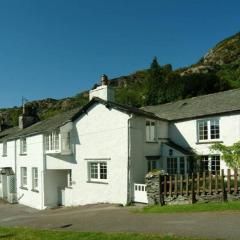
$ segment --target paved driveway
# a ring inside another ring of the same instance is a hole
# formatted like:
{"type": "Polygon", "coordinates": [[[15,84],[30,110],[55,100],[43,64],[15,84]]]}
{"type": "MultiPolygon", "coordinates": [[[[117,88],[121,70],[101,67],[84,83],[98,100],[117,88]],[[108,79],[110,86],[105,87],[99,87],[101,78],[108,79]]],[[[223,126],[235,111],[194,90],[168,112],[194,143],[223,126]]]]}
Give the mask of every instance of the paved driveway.
{"type": "Polygon", "coordinates": [[[181,213],[175,214],[137,214],[132,212],[130,208],[125,208],[113,205],[97,205],[69,208],[63,208],[52,210],[39,211],[20,205],[0,204],[0,226],[21,226],[35,228],[60,229],[65,230],[90,231],[105,232],[148,232],[174,235],[216,238],[225,239],[240,239],[240,212],[201,213],[190,213],[186,214],[181,213]]]}

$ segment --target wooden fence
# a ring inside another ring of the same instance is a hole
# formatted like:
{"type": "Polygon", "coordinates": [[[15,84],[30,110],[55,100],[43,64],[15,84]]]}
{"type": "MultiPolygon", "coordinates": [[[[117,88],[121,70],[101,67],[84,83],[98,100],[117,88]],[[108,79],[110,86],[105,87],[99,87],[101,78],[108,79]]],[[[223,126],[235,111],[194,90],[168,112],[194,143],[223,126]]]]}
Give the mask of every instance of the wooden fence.
{"type": "Polygon", "coordinates": [[[233,172],[228,168],[226,176],[223,169],[221,172],[213,174],[212,172],[205,172],[192,174],[180,175],[182,174],[174,175],[169,175],[161,176],[159,182],[160,180],[159,189],[159,193],[165,197],[169,196],[178,195],[187,196],[192,195],[196,195],[227,194],[225,193],[232,194],[238,194],[240,185],[239,182],[239,176],[237,168],[233,172]]]}

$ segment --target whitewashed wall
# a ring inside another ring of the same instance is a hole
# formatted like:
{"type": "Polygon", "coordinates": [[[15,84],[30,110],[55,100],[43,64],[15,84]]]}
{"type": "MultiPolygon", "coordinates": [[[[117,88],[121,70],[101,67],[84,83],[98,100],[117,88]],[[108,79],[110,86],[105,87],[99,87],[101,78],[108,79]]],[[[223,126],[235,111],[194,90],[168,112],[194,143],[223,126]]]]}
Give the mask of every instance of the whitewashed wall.
{"type": "MultiPolygon", "coordinates": [[[[199,155],[208,155],[213,154],[209,148],[212,145],[209,143],[198,143],[197,134],[197,120],[195,119],[193,120],[189,120],[172,123],[170,124],[169,135],[172,140],[176,143],[186,148],[190,147],[196,150],[199,155]]],[[[217,141],[222,141],[226,145],[231,145],[236,142],[240,140],[240,114],[234,114],[228,115],[218,116],[220,125],[220,139],[217,141]]],[[[226,165],[224,161],[221,161],[221,168],[226,169],[226,165]]],[[[214,152],[217,154],[219,152],[214,152]]]]}
{"type": "Polygon", "coordinates": [[[0,143],[0,168],[4,168],[8,167],[12,168],[13,172],[15,172],[15,141],[8,141],[7,144],[7,156],[2,156],[3,152],[2,151],[3,147],[3,143],[0,143]]]}
{"type": "MultiPolygon", "coordinates": [[[[43,175],[44,171],[43,150],[43,135],[36,135],[34,136],[27,137],[27,155],[20,155],[20,140],[18,139],[16,143],[16,147],[17,169],[17,191],[18,195],[19,203],[35,208],[40,209],[45,209],[44,202],[44,182],[43,175]],[[39,180],[38,183],[39,185],[38,190],[39,192],[32,191],[32,168],[37,166],[38,170],[38,176],[39,180]],[[27,190],[21,188],[21,173],[20,171],[21,167],[27,167],[27,190]]],[[[50,185],[52,184],[50,180],[47,184],[50,185]]]]}
{"type": "Polygon", "coordinates": [[[74,127],[75,131],[73,138],[76,145],[76,160],[77,164],[73,164],[72,169],[72,179],[74,183],[72,187],[72,192],[73,196],[72,203],[73,205],[97,203],[101,203],[105,202],[127,204],[127,193],[128,173],[127,169],[128,161],[128,123],[129,115],[126,114],[113,109],[109,109],[100,104],[95,104],[86,114],[77,121],[74,127]],[[108,175],[107,184],[89,182],[88,169],[87,165],[90,160],[106,159],[107,163],[108,175]]]}

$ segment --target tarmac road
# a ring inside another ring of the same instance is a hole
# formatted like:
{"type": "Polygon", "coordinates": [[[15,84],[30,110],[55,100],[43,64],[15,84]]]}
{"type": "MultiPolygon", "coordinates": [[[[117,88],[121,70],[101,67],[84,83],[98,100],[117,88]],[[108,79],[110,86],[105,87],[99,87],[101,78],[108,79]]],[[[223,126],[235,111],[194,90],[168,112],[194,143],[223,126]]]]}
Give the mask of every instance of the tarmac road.
{"type": "Polygon", "coordinates": [[[79,231],[90,232],[88,231],[101,232],[143,232],[159,233],[165,235],[191,236],[198,237],[225,239],[240,239],[240,212],[215,212],[193,213],[159,214],[146,214],[134,213],[132,210],[137,207],[123,207],[105,204],[66,208],[51,209],[40,211],[21,205],[13,205],[0,203],[0,226],[20,226],[33,228],[56,229],[60,230],[79,231]]]}

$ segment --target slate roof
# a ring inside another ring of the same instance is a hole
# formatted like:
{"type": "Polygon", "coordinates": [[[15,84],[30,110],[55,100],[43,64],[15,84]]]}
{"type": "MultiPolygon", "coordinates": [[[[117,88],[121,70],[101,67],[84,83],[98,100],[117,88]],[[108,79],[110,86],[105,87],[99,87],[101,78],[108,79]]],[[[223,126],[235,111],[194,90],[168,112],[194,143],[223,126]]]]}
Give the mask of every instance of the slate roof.
{"type": "Polygon", "coordinates": [[[166,119],[170,121],[174,121],[178,120],[198,118],[207,116],[223,114],[235,112],[240,112],[240,88],[232,90],[226,91],[195,97],[174,102],[153,106],[147,106],[142,108],[143,110],[151,112],[157,115],[158,117],[166,119]]]}
{"type": "Polygon", "coordinates": [[[185,155],[192,155],[193,153],[191,149],[188,149],[184,148],[181,146],[171,141],[167,142],[164,143],[164,144],[170,147],[171,148],[172,148],[184,154],[185,155]]]}
{"type": "Polygon", "coordinates": [[[81,108],[76,108],[56,115],[50,118],[36,123],[24,129],[20,129],[19,127],[15,127],[7,129],[1,132],[0,133],[0,142],[8,140],[16,139],[22,136],[27,136],[52,131],[62,126],[68,122],[74,121],[87,112],[91,106],[92,106],[96,103],[100,103],[105,105],[106,107],[115,109],[129,114],[133,114],[147,117],[153,119],[161,119],[153,113],[144,111],[140,109],[119,104],[113,102],[105,101],[99,98],[93,98],[90,102],[81,108]]]}

